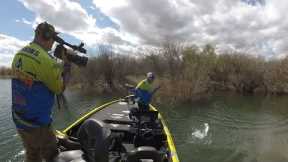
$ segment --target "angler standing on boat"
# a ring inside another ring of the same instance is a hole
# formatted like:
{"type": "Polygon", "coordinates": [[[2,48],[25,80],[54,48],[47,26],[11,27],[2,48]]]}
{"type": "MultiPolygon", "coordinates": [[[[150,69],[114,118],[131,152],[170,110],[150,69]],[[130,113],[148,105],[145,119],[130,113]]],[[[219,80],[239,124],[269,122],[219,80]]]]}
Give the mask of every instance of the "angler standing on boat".
{"type": "Polygon", "coordinates": [[[153,89],[152,84],[153,83],[155,79],[155,75],[151,72],[148,72],[146,76],[146,79],[143,80],[138,83],[135,90],[135,97],[139,99],[137,103],[140,110],[144,111],[148,111],[149,110],[149,106],[151,99],[153,95],[160,87],[153,89]]]}
{"type": "Polygon", "coordinates": [[[43,159],[49,162],[58,154],[56,138],[51,127],[52,120],[51,115],[55,94],[59,94],[63,92],[65,88],[65,84],[68,82],[71,66],[70,62],[65,59],[65,48],[60,49],[60,53],[62,54],[63,65],[57,63],[55,59],[48,54],[54,43],[54,38],[58,33],[56,32],[54,27],[46,22],[43,22],[36,27],[34,40],[18,52],[13,59],[12,68],[15,72],[15,76],[12,80],[12,117],[17,129],[17,131],[22,140],[26,153],[25,158],[25,162],[39,162],[43,159]]]}

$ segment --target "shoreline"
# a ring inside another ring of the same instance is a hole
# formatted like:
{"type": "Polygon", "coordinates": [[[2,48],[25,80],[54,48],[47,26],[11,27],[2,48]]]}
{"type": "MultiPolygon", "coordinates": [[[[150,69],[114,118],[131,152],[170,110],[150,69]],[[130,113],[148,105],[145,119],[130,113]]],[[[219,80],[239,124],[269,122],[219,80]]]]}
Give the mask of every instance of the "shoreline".
{"type": "MultiPolygon", "coordinates": [[[[244,96],[258,96],[262,97],[277,96],[288,96],[288,93],[275,93],[271,92],[259,91],[252,93],[244,93],[229,89],[225,90],[218,90],[208,91],[196,93],[192,91],[187,93],[187,92],[182,91],[188,88],[186,86],[174,88],[168,85],[166,85],[161,89],[154,95],[152,103],[161,104],[179,104],[192,103],[200,101],[204,101],[212,97],[219,96],[229,96],[233,95],[244,96]]],[[[88,95],[98,95],[102,96],[119,97],[124,96],[128,94],[127,90],[123,88],[120,84],[115,86],[114,89],[109,88],[109,86],[98,85],[88,86],[88,84],[76,83],[72,83],[67,86],[67,88],[71,91],[75,91],[88,95]]],[[[0,80],[8,80],[12,78],[11,76],[0,76],[0,80]]]]}
{"type": "Polygon", "coordinates": [[[4,79],[2,80],[6,79],[4,80],[11,79],[12,79],[12,76],[8,76],[10,75],[6,76],[0,76],[0,79],[4,79]]]}

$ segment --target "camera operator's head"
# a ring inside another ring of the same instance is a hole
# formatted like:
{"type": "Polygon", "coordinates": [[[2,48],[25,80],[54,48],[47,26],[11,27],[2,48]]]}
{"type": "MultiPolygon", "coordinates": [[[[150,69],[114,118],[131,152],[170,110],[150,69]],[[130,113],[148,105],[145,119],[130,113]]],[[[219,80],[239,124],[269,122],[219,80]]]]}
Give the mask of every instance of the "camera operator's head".
{"type": "Polygon", "coordinates": [[[55,29],[52,25],[47,23],[48,22],[42,22],[36,27],[34,41],[44,48],[44,49],[48,51],[51,50],[52,47],[54,43],[54,36],[58,34],[55,30],[55,29]]]}

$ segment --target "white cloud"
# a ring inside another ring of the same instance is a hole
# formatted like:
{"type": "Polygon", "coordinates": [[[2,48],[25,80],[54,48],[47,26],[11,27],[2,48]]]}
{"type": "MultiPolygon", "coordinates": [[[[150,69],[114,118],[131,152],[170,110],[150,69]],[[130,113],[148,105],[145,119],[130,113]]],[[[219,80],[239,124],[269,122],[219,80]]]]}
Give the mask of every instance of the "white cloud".
{"type": "MultiPolygon", "coordinates": [[[[288,1],[280,0],[267,1],[263,0],[159,0],[102,0],[93,0],[94,5],[111,18],[116,23],[120,26],[119,31],[112,28],[107,28],[101,29],[96,26],[96,18],[91,15],[79,4],[79,0],[18,0],[37,15],[33,23],[34,28],[41,21],[45,20],[55,25],[57,30],[75,37],[86,43],[90,47],[94,47],[99,44],[111,45],[119,51],[136,51],[145,47],[158,47],[166,41],[188,42],[201,45],[208,43],[214,44],[219,50],[232,49],[258,54],[267,55],[275,54],[280,55],[284,55],[288,49],[288,39],[284,38],[288,30],[288,19],[285,19],[288,1]]],[[[24,19],[17,21],[25,23],[24,19]]]]}
{"type": "Polygon", "coordinates": [[[20,20],[18,19],[14,20],[18,23],[22,23],[28,25],[32,25],[33,22],[26,20],[28,19],[23,18],[20,20]]]}
{"type": "Polygon", "coordinates": [[[0,33],[0,45],[1,43],[0,50],[0,66],[4,66],[9,67],[11,65],[12,61],[13,58],[17,51],[21,48],[26,44],[29,42],[27,41],[23,41],[18,39],[14,37],[8,36],[0,33]]]}
{"type": "Polygon", "coordinates": [[[35,12],[37,17],[36,20],[39,20],[38,21],[34,23],[39,23],[39,21],[41,21],[45,20],[52,23],[56,26],[62,30],[69,31],[87,30],[90,27],[94,25],[96,20],[83,9],[78,2],[71,1],[67,0],[60,0],[62,1],[54,0],[21,0],[19,1],[23,3],[25,7],[34,12],[35,12]]]}
{"type": "Polygon", "coordinates": [[[71,35],[78,39],[82,41],[87,45],[92,48],[100,44],[111,44],[117,46],[126,46],[132,46],[128,42],[127,38],[133,38],[133,36],[126,36],[130,34],[119,33],[116,29],[111,28],[107,28],[101,29],[96,26],[96,19],[91,15],[80,5],[78,1],[64,0],[58,1],[60,0],[18,0],[23,3],[25,7],[32,11],[36,14],[36,18],[33,24],[34,28],[41,22],[47,21],[55,26],[58,31],[71,35]]]}
{"type": "Polygon", "coordinates": [[[288,40],[284,38],[288,29],[288,20],[285,19],[288,7],[288,1],[280,0],[267,1],[261,0],[169,0],[125,0],[117,1],[117,6],[114,0],[93,0],[95,6],[118,23],[121,32],[131,34],[144,44],[159,46],[163,41],[172,40],[189,42],[199,44],[211,43],[216,45],[220,49],[233,49],[240,50],[257,54],[268,55],[275,53],[282,56],[288,49],[288,40]]]}

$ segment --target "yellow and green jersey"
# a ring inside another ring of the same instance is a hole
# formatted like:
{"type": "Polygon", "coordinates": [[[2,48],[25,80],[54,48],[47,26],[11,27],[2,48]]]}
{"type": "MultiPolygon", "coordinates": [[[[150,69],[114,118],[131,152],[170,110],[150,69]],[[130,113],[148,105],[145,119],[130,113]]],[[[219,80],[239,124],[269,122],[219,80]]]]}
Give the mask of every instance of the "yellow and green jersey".
{"type": "Polygon", "coordinates": [[[31,78],[35,81],[39,81],[46,85],[53,93],[54,93],[58,94],[62,92],[63,88],[63,83],[61,75],[63,70],[62,65],[58,64],[55,59],[54,59],[41,47],[38,44],[34,43],[30,43],[29,45],[25,47],[16,54],[13,60],[12,67],[13,70],[15,70],[17,77],[22,77],[23,75],[27,76],[31,78]]]}
{"type": "Polygon", "coordinates": [[[18,52],[15,56],[12,63],[12,68],[14,72],[14,77],[12,80],[12,111],[13,119],[17,127],[18,128],[22,129],[34,127],[39,127],[45,125],[49,125],[52,121],[51,117],[52,108],[54,104],[54,95],[63,92],[63,84],[62,75],[63,69],[62,65],[58,64],[55,59],[50,56],[42,47],[35,43],[31,43],[25,47],[18,52]]]}
{"type": "Polygon", "coordinates": [[[136,87],[135,93],[136,97],[140,98],[139,99],[139,103],[140,102],[144,104],[148,104],[147,105],[150,103],[152,95],[152,85],[146,80],[148,79],[143,79],[145,80],[140,81],[136,87]]]}
{"type": "Polygon", "coordinates": [[[152,90],[152,85],[146,80],[148,79],[145,79],[141,81],[137,84],[136,89],[140,89],[144,91],[150,92],[151,94],[152,90]]]}

